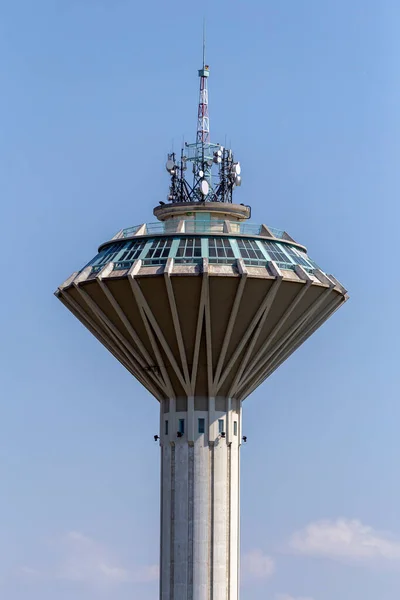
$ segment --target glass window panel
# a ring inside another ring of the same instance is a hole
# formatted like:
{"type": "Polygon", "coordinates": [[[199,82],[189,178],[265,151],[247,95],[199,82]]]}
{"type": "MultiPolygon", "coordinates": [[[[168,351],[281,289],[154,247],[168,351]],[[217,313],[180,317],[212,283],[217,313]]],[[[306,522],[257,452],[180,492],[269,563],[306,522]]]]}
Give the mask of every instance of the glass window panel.
{"type": "Polygon", "coordinates": [[[262,241],[272,261],[279,262],[289,263],[290,261],[288,257],[285,253],[276,243],[268,241],[262,241]]]}
{"type": "Polygon", "coordinates": [[[145,245],[145,240],[134,240],[126,243],[123,250],[118,259],[119,262],[128,261],[133,261],[137,259],[142,251],[145,245]]]}
{"type": "Polygon", "coordinates": [[[203,433],[205,432],[205,419],[203,418],[199,418],[198,421],[198,433],[202,434],[203,433]]]}
{"type": "MultiPolygon", "coordinates": [[[[172,238],[157,238],[152,241],[152,244],[145,258],[146,259],[161,259],[159,258],[165,259],[168,257],[172,242],[172,238]]],[[[154,260],[154,264],[158,261],[154,260]]]]}
{"type": "Polygon", "coordinates": [[[319,265],[304,252],[296,248],[295,251],[298,255],[306,259],[314,268],[319,269],[320,269],[319,265]]]}
{"type": "Polygon", "coordinates": [[[289,246],[286,247],[286,252],[287,252],[294,262],[296,264],[303,266],[310,269],[310,265],[308,261],[292,248],[289,246]]]}
{"type": "Polygon", "coordinates": [[[246,240],[238,239],[237,241],[238,245],[241,255],[245,260],[247,259],[251,261],[261,261],[265,262],[266,260],[262,252],[258,246],[256,240],[246,240]]]}
{"type": "Polygon", "coordinates": [[[177,258],[188,259],[188,260],[183,260],[180,262],[191,262],[190,259],[193,259],[193,257],[201,257],[201,238],[182,238],[179,243],[177,254],[177,258]]]}
{"type": "Polygon", "coordinates": [[[93,258],[86,266],[102,266],[111,261],[112,261],[119,252],[124,246],[124,244],[118,243],[114,243],[104,249],[93,258]]]}
{"type": "MultiPolygon", "coordinates": [[[[226,259],[230,258],[234,258],[234,253],[232,247],[231,249],[230,240],[225,238],[209,238],[208,242],[209,244],[209,257],[212,258],[217,257],[223,259],[221,262],[226,262],[226,259]]],[[[212,262],[219,262],[218,260],[212,262]]]]}

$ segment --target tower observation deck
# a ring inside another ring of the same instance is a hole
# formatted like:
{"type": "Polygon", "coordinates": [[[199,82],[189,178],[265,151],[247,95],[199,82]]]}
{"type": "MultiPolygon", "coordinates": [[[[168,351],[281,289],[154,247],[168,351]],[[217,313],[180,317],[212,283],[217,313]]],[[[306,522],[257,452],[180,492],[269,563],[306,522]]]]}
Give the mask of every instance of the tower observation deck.
{"type": "Polygon", "coordinates": [[[306,248],[283,230],[250,222],[251,210],[247,205],[233,203],[233,192],[241,183],[241,169],[231,150],[210,142],[207,86],[209,70],[204,61],[200,76],[200,92],[196,143],[185,145],[178,160],[174,153],[169,154],[166,166],[171,178],[168,199],[154,209],[155,223],[141,224],[123,229],[99,247],[97,255],[85,266],[71,275],[54,293],[82,323],[160,403],[159,441],[161,448],[161,519],[160,600],[239,600],[239,455],[242,442],[242,402],[265,380],[347,300],[346,289],[311,259],[306,248]],[[192,177],[186,176],[188,165],[192,166],[192,177]]]}

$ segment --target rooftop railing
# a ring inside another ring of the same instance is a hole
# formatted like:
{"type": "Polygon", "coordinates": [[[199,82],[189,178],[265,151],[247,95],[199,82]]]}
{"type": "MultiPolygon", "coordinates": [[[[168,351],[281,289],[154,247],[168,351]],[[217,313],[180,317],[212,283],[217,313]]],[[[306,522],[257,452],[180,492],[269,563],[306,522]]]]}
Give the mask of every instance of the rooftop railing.
{"type": "Polygon", "coordinates": [[[217,220],[213,219],[209,221],[182,219],[170,219],[163,222],[155,222],[142,224],[127,228],[122,230],[115,235],[113,240],[135,236],[148,235],[161,235],[178,233],[185,234],[216,234],[253,235],[265,237],[275,237],[273,238],[294,242],[294,240],[283,230],[268,226],[253,223],[243,222],[237,222],[225,220],[217,220]]]}

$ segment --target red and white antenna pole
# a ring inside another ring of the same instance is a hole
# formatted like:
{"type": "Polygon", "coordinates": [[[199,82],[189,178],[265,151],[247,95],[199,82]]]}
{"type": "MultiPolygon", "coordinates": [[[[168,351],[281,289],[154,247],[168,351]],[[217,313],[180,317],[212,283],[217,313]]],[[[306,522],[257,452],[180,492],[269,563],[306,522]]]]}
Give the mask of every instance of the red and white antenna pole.
{"type": "Polygon", "coordinates": [[[196,142],[199,147],[210,142],[209,118],[208,103],[208,87],[207,82],[209,75],[209,66],[205,64],[205,28],[203,28],[203,67],[198,72],[200,79],[200,89],[198,111],[198,116],[197,135],[196,142]]]}

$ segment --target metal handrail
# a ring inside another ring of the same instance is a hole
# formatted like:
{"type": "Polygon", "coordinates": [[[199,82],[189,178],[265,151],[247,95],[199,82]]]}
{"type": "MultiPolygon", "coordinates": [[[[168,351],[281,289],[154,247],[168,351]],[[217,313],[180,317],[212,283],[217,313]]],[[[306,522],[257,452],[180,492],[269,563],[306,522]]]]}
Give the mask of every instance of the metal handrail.
{"type": "MultiPolygon", "coordinates": [[[[200,221],[181,219],[171,219],[164,222],[154,222],[137,225],[122,230],[118,235],[119,238],[127,238],[136,235],[166,234],[179,233],[200,234],[231,233],[234,235],[239,234],[268,236],[263,225],[245,222],[242,223],[233,221],[213,219],[209,221],[200,221]]],[[[283,230],[267,226],[268,230],[274,238],[293,241],[291,237],[283,230]]]]}

